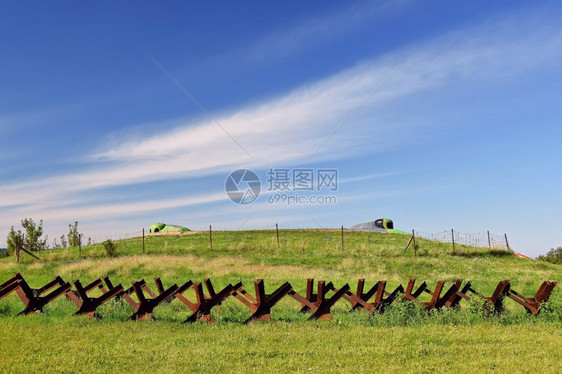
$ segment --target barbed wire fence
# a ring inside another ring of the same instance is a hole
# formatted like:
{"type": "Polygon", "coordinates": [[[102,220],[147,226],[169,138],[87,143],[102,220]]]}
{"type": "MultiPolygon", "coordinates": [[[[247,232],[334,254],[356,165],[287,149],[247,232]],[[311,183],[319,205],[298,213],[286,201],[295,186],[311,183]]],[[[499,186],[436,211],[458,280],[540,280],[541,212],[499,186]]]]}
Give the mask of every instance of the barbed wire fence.
{"type": "MultiPolygon", "coordinates": [[[[474,233],[451,230],[445,230],[437,232],[429,232],[413,230],[415,237],[437,242],[456,244],[482,248],[510,250],[506,234],[500,235],[488,232],[480,232],[474,233]]],[[[91,245],[101,243],[109,239],[113,241],[132,239],[142,239],[149,240],[153,235],[147,230],[140,230],[124,233],[115,233],[100,235],[84,235],[82,241],[82,245],[91,245]]],[[[213,231],[221,232],[226,231],[268,230],[272,230],[277,231],[282,227],[276,224],[271,227],[251,227],[240,230],[235,230],[222,227],[215,227],[211,225],[208,227],[197,227],[196,233],[208,232],[211,237],[213,231]]],[[[292,228],[283,228],[286,230],[292,228]]]]}
{"type": "MultiPolygon", "coordinates": [[[[115,241],[126,241],[126,251],[138,254],[159,253],[163,251],[177,251],[173,244],[168,250],[168,241],[164,242],[164,248],[160,248],[163,242],[155,239],[164,236],[176,236],[175,232],[154,234],[150,233],[149,229],[141,229],[136,231],[110,233],[93,235],[81,234],[79,246],[76,253],[78,257],[99,255],[99,246],[107,240],[115,241]]],[[[438,243],[450,243],[454,253],[456,244],[492,250],[511,250],[506,234],[502,235],[493,234],[488,231],[473,233],[456,231],[452,229],[435,232],[429,232],[413,230],[411,235],[405,237],[406,246],[404,253],[413,242],[414,255],[417,255],[416,237],[438,243]]],[[[283,227],[277,223],[269,226],[247,227],[240,229],[234,229],[220,225],[216,227],[212,225],[192,227],[194,229],[191,234],[207,236],[205,245],[209,250],[213,250],[213,242],[218,238],[220,245],[224,245],[224,238],[221,233],[229,233],[249,231],[271,231],[273,243],[276,243],[278,249],[287,230],[294,231],[296,236],[301,228],[283,227]],[[280,235],[280,230],[286,231],[280,235]],[[215,232],[219,236],[215,239],[215,232]]],[[[347,233],[354,232],[341,226],[337,228],[326,228],[320,227],[316,229],[331,232],[332,239],[338,242],[337,247],[344,251],[347,233]],[[333,232],[338,232],[334,237],[333,232]]],[[[50,249],[58,249],[63,248],[59,242],[54,241],[50,249]]],[[[196,246],[198,247],[202,244],[199,238],[196,246]]],[[[357,246],[357,239],[352,240],[357,246]]],[[[228,240],[236,240],[234,236],[228,240]]]]}
{"type": "MultiPolygon", "coordinates": [[[[85,246],[89,240],[93,244],[98,244],[108,240],[116,241],[121,240],[125,240],[135,238],[142,238],[143,234],[143,229],[138,231],[123,233],[115,233],[104,235],[84,235],[82,241],[85,246]]],[[[145,235],[149,233],[145,232],[145,235]]]]}
{"type": "Polygon", "coordinates": [[[502,235],[493,234],[488,231],[487,232],[473,233],[460,232],[452,230],[447,230],[434,233],[424,232],[414,230],[415,236],[428,240],[447,243],[464,245],[483,248],[496,249],[510,250],[510,249],[506,234],[502,235]]]}

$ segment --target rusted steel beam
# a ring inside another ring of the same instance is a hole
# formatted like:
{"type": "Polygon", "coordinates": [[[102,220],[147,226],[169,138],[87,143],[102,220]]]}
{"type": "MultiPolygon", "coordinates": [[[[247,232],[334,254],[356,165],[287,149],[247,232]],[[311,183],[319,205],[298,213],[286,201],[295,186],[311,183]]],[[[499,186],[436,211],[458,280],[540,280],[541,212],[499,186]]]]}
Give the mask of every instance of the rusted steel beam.
{"type": "Polygon", "coordinates": [[[375,301],[380,304],[376,304],[376,312],[383,313],[388,305],[389,305],[398,298],[399,294],[404,294],[404,289],[402,285],[400,285],[391,292],[384,290],[386,283],[384,280],[384,284],[379,284],[383,291],[386,298],[382,298],[382,293],[380,299],[379,298],[378,293],[375,301]]]}
{"type": "MultiPolygon", "coordinates": [[[[157,293],[155,292],[145,283],[142,286],[143,291],[147,293],[151,298],[155,298],[159,295],[163,294],[165,291],[163,284],[160,277],[155,277],[154,280],[156,287],[157,293]]],[[[190,280],[178,288],[177,292],[167,297],[161,304],[168,304],[175,298],[177,294],[185,292],[188,288],[192,286],[192,282],[190,280]]]]}
{"type": "Polygon", "coordinates": [[[335,289],[333,285],[332,286],[330,281],[331,288],[326,286],[324,281],[318,281],[316,302],[315,300],[314,304],[316,307],[309,319],[319,319],[323,320],[331,318],[331,307],[340,299],[350,290],[350,286],[346,283],[341,289],[335,289]],[[326,294],[331,290],[334,290],[334,294],[330,298],[326,298],[326,294]]]}
{"type": "Polygon", "coordinates": [[[18,288],[18,284],[17,282],[13,282],[0,288],[0,299],[1,299],[9,294],[14,291],[18,288]]]}
{"type": "Polygon", "coordinates": [[[82,286],[79,280],[73,280],[76,289],[76,293],[72,292],[68,294],[69,296],[79,309],[75,314],[78,315],[83,315],[94,318],[96,309],[105,302],[118,295],[123,291],[123,287],[120,284],[115,287],[111,288],[106,292],[101,279],[97,279],[86,286],[82,286]],[[102,295],[98,297],[90,297],[87,293],[96,287],[102,289],[102,295]],[[75,295],[73,297],[69,294],[75,295]]]}
{"type": "Polygon", "coordinates": [[[293,289],[288,292],[289,297],[290,296],[299,302],[302,306],[300,313],[305,313],[315,308],[314,302],[316,297],[316,295],[314,295],[310,292],[309,294],[308,290],[313,286],[308,286],[310,280],[308,281],[307,282],[307,297],[302,296],[293,289]]]}
{"type": "Polygon", "coordinates": [[[176,298],[189,307],[193,311],[195,307],[195,304],[190,302],[184,295],[183,297],[183,293],[193,286],[193,282],[190,280],[180,286],[174,296],[176,298]]]}
{"type": "Polygon", "coordinates": [[[430,301],[421,303],[427,310],[436,309],[440,309],[444,307],[457,307],[461,299],[470,299],[465,293],[472,289],[470,283],[466,283],[461,292],[460,287],[462,284],[462,279],[458,279],[455,283],[448,288],[442,296],[441,295],[444,289],[445,281],[438,281],[434,291],[427,289],[423,290],[432,296],[430,301]]]}
{"type": "Polygon", "coordinates": [[[153,320],[153,310],[165,300],[169,297],[174,295],[178,291],[178,286],[175,284],[170,287],[162,293],[153,298],[147,298],[143,292],[143,287],[147,283],[143,280],[137,282],[133,280],[132,285],[133,290],[137,297],[137,301],[131,298],[126,291],[121,293],[121,295],[134,309],[134,313],[128,318],[131,320],[153,320]]]}
{"type": "Polygon", "coordinates": [[[359,279],[356,293],[352,294],[350,290],[342,297],[352,304],[351,311],[367,310],[372,314],[376,312],[383,313],[386,307],[396,299],[400,293],[404,293],[404,289],[402,285],[399,285],[394,291],[390,292],[385,290],[387,282],[385,281],[378,281],[368,292],[364,293],[364,279],[359,279]],[[374,296],[373,303],[368,301],[374,296]]]}
{"type": "Polygon", "coordinates": [[[414,301],[418,301],[418,297],[425,291],[426,291],[427,287],[426,283],[424,282],[420,285],[416,291],[413,291],[414,286],[417,279],[411,278],[409,281],[407,286],[404,292],[404,296],[407,300],[414,301]]]}
{"type": "Polygon", "coordinates": [[[432,309],[436,306],[440,299],[441,293],[444,286],[445,281],[438,281],[436,287],[434,291],[430,291],[430,290],[426,288],[425,291],[426,292],[432,296],[431,300],[428,302],[422,302],[421,304],[427,309],[432,309]]]}
{"type": "MultiPolygon", "coordinates": [[[[125,295],[130,295],[134,293],[134,289],[131,285],[131,287],[124,289],[114,297],[118,300],[125,297],[122,296],[125,295]]],[[[101,278],[105,284],[108,290],[114,288],[114,286],[112,282],[109,277],[110,276],[105,276],[101,278]]],[[[104,286],[103,288],[99,288],[104,292],[107,292],[104,286]]]]}
{"type": "Polygon", "coordinates": [[[5,283],[0,284],[0,290],[6,287],[20,279],[22,279],[22,277],[20,273],[16,273],[14,277],[11,278],[4,282],[5,283]]]}
{"type": "Polygon", "coordinates": [[[557,283],[558,282],[554,282],[544,281],[542,285],[539,288],[534,297],[528,298],[518,293],[512,289],[508,289],[507,296],[521,305],[525,308],[527,312],[531,314],[537,315],[539,314],[541,305],[548,300],[549,297],[557,283]]]}
{"type": "Polygon", "coordinates": [[[351,304],[351,311],[357,311],[365,309],[372,313],[374,312],[374,307],[368,302],[371,297],[377,293],[380,281],[375,284],[367,293],[364,292],[365,280],[363,278],[358,280],[357,288],[355,294],[353,294],[349,291],[342,297],[346,300],[351,304]]]}
{"type": "Polygon", "coordinates": [[[487,306],[485,306],[489,311],[493,311],[495,313],[500,313],[504,311],[503,301],[508,292],[511,287],[509,280],[504,280],[499,282],[494,292],[491,297],[485,297],[485,301],[493,305],[493,309],[487,306]]]}
{"type": "Polygon", "coordinates": [[[432,305],[432,308],[439,309],[440,309],[448,304],[450,305],[455,298],[457,297],[457,293],[459,290],[460,285],[462,284],[462,280],[458,279],[453,285],[452,284],[442,297],[438,297],[436,302],[432,305]]]}
{"type": "Polygon", "coordinates": [[[271,314],[271,308],[292,290],[291,285],[287,282],[286,282],[269,295],[265,293],[264,283],[263,279],[257,279],[254,284],[256,297],[247,297],[250,295],[242,289],[242,285],[236,289],[233,290],[232,295],[239,300],[245,305],[250,308],[253,314],[243,323],[246,324],[255,321],[272,321],[271,314]]]}
{"type": "Polygon", "coordinates": [[[467,291],[469,291],[480,298],[485,301],[484,307],[488,312],[492,312],[495,314],[499,314],[504,311],[503,299],[507,294],[511,286],[509,280],[503,280],[498,283],[492,295],[489,298],[483,295],[472,288],[467,291]]]}
{"type": "Polygon", "coordinates": [[[145,291],[151,298],[155,298],[157,295],[150,289],[146,283],[147,282],[144,282],[141,287],[144,293],[145,291]]]}
{"type": "MultiPolygon", "coordinates": [[[[188,306],[192,310],[193,314],[187,318],[186,323],[192,323],[198,321],[203,321],[212,323],[216,322],[212,318],[210,314],[212,308],[221,304],[233,291],[235,287],[229,284],[218,293],[216,293],[210,279],[206,279],[204,280],[209,296],[204,295],[202,284],[198,282],[193,284],[193,288],[196,296],[196,302],[190,302],[186,297],[178,297],[178,299],[188,306]]],[[[236,287],[240,287],[240,283],[236,287]]]]}
{"type": "Polygon", "coordinates": [[[459,279],[456,284],[458,289],[456,293],[450,298],[446,301],[445,306],[451,308],[458,308],[461,300],[470,300],[470,297],[466,294],[470,291],[473,291],[472,287],[471,282],[467,282],[460,290],[460,287],[462,283],[462,280],[459,284],[459,279]]]}
{"type": "MultiPolygon", "coordinates": [[[[314,293],[314,280],[313,278],[309,278],[308,280],[307,278],[306,299],[310,302],[308,303],[312,303],[312,306],[308,304],[303,305],[300,312],[305,313],[311,311],[311,309],[316,308],[314,304],[315,301],[316,303],[317,296],[318,295],[314,293]]],[[[330,287],[333,284],[329,283],[326,287],[330,287]]]]}
{"type": "MultiPolygon", "coordinates": [[[[314,293],[314,278],[308,278],[307,281],[306,296],[304,297],[299,294],[293,290],[289,291],[289,295],[301,303],[302,307],[300,311],[301,313],[314,312],[317,307],[317,300],[318,296],[317,293],[314,293]]],[[[327,292],[334,289],[332,282],[327,283],[329,284],[323,284],[324,289],[326,293],[327,292]]]]}
{"type": "Polygon", "coordinates": [[[0,299],[1,299],[9,294],[14,291],[19,287],[18,280],[23,279],[20,273],[17,273],[16,275],[0,285],[0,299]]]}
{"type": "Polygon", "coordinates": [[[26,308],[17,315],[24,315],[34,313],[42,313],[44,306],[58,297],[66,293],[70,290],[70,284],[64,281],[58,275],[54,280],[39,288],[35,289],[30,287],[23,277],[19,274],[17,274],[13,282],[17,284],[17,286],[14,290],[18,295],[24,304],[26,308]],[[43,296],[42,295],[54,288],[56,289],[43,296]]]}

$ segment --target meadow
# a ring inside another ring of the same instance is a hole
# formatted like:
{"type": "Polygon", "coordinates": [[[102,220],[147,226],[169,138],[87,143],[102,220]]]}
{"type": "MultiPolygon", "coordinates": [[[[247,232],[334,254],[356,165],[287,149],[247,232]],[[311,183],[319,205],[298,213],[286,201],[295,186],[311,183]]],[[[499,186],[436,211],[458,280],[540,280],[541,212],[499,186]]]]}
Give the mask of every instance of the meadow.
{"type": "MultiPolygon", "coordinates": [[[[462,309],[427,313],[417,304],[407,302],[393,303],[384,314],[371,316],[366,312],[348,313],[349,305],[342,300],[335,304],[332,321],[307,321],[307,315],[298,313],[300,304],[290,298],[283,299],[271,312],[276,323],[240,324],[251,312],[236,299],[230,298],[212,313],[217,324],[182,324],[191,311],[177,300],[155,309],[155,322],[126,321],[133,309],[121,301],[112,300],[98,308],[98,319],[73,316],[76,306],[63,297],[48,305],[42,315],[13,317],[24,307],[15,294],[0,300],[0,372],[125,372],[137,369],[162,372],[341,372],[353,370],[359,372],[447,372],[456,371],[497,372],[559,372],[562,353],[562,292],[557,288],[539,316],[528,315],[520,305],[506,299],[506,312],[498,316],[487,315],[478,301],[461,303],[462,309]]],[[[288,280],[298,292],[304,292],[307,278],[329,280],[339,287],[348,282],[354,290],[358,278],[366,278],[367,287],[382,279],[391,289],[415,277],[433,288],[438,280],[454,281],[458,278],[470,280],[476,289],[486,295],[492,293],[499,280],[510,279],[514,290],[531,297],[543,280],[562,281],[562,266],[538,261],[516,258],[508,251],[456,245],[454,252],[450,244],[417,239],[417,257],[411,248],[403,252],[409,237],[397,234],[346,232],[344,248],[338,230],[281,230],[279,246],[273,230],[213,232],[213,250],[206,232],[177,236],[154,236],[145,238],[145,254],[142,253],[142,238],[132,238],[116,242],[118,257],[108,259],[101,244],[40,252],[41,262],[24,254],[19,265],[11,258],[0,259],[0,282],[19,272],[34,286],[40,286],[59,274],[66,280],[79,279],[86,283],[105,275],[128,288],[131,280],[145,279],[152,288],[152,278],[160,276],[165,286],[210,278],[218,289],[241,280],[253,294],[253,280],[263,277],[268,293],[288,280]]]]}

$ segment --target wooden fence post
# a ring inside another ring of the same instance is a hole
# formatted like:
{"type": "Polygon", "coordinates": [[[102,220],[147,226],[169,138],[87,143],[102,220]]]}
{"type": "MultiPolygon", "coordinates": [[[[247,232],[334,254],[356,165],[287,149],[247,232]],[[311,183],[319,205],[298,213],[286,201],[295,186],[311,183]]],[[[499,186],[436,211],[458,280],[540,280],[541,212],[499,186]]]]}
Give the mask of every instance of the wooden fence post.
{"type": "Polygon", "coordinates": [[[507,235],[508,234],[504,233],[505,240],[506,242],[507,249],[509,252],[510,248],[508,241],[507,235]]]}
{"type": "Polygon", "coordinates": [[[488,239],[489,248],[491,251],[491,244],[490,233],[488,229],[487,233],[488,239]]]}
{"type": "Polygon", "coordinates": [[[82,234],[79,234],[79,256],[81,259],[82,253],[82,245],[81,241],[82,239],[82,234]]]}
{"type": "Polygon", "coordinates": [[[279,234],[278,224],[276,222],[276,232],[277,248],[279,248],[280,247],[279,234]]]}
{"type": "Polygon", "coordinates": [[[452,239],[452,249],[454,253],[455,250],[455,246],[454,235],[454,231],[455,230],[451,229],[452,239]]]}
{"type": "Polygon", "coordinates": [[[342,224],[341,229],[341,246],[343,252],[344,250],[344,227],[342,224]]]}
{"type": "Polygon", "coordinates": [[[142,232],[142,253],[145,254],[145,230],[143,227],[142,232]]]}
{"type": "Polygon", "coordinates": [[[412,230],[412,236],[410,237],[408,242],[406,246],[405,247],[404,252],[406,252],[406,251],[414,239],[414,230],[412,230]]]}
{"type": "Polygon", "coordinates": [[[417,256],[416,241],[415,235],[415,231],[416,230],[412,229],[412,235],[413,243],[414,255],[417,256]]]}
{"type": "Polygon", "coordinates": [[[15,248],[15,252],[16,262],[19,263],[20,259],[20,255],[21,247],[25,241],[25,239],[24,241],[25,235],[22,235],[22,238],[21,243],[17,242],[14,244],[16,244],[14,250],[15,248]]]}

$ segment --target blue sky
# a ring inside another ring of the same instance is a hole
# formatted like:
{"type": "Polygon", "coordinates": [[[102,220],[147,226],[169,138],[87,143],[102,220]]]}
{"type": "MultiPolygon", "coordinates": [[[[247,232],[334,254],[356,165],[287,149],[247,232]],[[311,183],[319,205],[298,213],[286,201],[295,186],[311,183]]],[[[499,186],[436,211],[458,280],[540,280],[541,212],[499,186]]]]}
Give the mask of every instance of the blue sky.
{"type": "Polygon", "coordinates": [[[290,227],[339,227],[383,217],[392,218],[399,229],[438,232],[452,228],[464,232],[508,233],[513,249],[534,256],[562,244],[560,225],[561,198],[562,80],[562,6],[557,2],[452,2],[448,1],[336,2],[186,2],[160,4],[152,2],[98,2],[94,5],[76,2],[7,2],[0,17],[0,247],[10,227],[26,217],[42,220],[51,239],[67,232],[67,225],[78,219],[83,235],[95,238],[136,232],[158,220],[202,230],[210,224],[219,229],[290,227]],[[338,169],[337,204],[269,204],[266,179],[269,168],[338,169]],[[244,167],[257,171],[262,181],[262,195],[252,204],[236,205],[227,198],[223,187],[230,172],[244,167]]]}

